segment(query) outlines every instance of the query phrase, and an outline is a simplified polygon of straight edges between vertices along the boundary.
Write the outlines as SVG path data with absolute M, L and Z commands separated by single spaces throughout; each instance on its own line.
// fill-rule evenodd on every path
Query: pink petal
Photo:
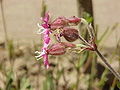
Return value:
M 50 37 L 44 37 L 44 43 L 49 44 L 50 40 Z
M 46 53 L 43 57 L 44 57 L 44 64 L 47 69 L 49 68 L 48 56 Z
M 49 14 L 47 12 L 43 18 L 43 21 L 47 23 L 48 23 L 49 19 Z

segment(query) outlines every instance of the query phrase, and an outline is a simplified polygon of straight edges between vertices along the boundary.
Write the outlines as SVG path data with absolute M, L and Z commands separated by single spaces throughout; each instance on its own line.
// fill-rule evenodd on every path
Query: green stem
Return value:
M 7 32 L 6 23 L 4 12 L 3 4 L 3 0 L 0 0 L 0 5 L 1 3 L 0 7 L 1 5 L 1 13 L 3 24 L 3 25 L 5 36 L 6 44 L 8 41 L 8 36 Z

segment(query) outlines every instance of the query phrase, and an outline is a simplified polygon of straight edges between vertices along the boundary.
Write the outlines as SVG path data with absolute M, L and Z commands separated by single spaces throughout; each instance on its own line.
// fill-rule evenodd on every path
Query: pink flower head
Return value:
M 46 51 L 50 42 L 50 36 L 49 36 L 51 32 L 50 30 L 49 21 L 49 15 L 47 12 L 43 18 L 42 19 L 43 23 L 40 27 L 40 25 L 37 26 L 40 28 L 38 33 L 41 34 L 43 34 L 43 42 L 44 44 L 43 45 L 42 52 L 40 52 L 36 51 L 36 53 L 39 55 L 37 56 L 36 57 L 38 61 L 41 57 L 44 59 L 44 64 L 46 68 L 49 68 L 48 56 L 47 51 Z

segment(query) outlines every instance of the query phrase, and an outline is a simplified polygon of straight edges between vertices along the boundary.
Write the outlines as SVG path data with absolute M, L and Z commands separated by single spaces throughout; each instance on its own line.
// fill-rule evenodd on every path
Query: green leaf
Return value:
M 76 86 L 75 82 L 74 84 L 71 84 L 69 90 L 75 90 Z
M 100 43 L 105 37 L 108 33 L 109 29 L 109 27 L 107 27 L 107 28 L 101 36 L 99 40 L 98 39 L 97 43 Z
M 106 84 L 104 83 L 108 80 L 107 76 L 109 71 L 107 70 L 109 69 L 105 69 L 103 73 L 99 82 L 98 86 L 101 88 Z
M 7 79 L 6 90 L 16 90 L 13 86 L 13 73 L 14 72 L 11 71 L 7 72 Z
M 57 72 L 57 76 L 56 78 L 58 81 L 63 73 L 63 68 L 62 70 L 58 70 Z
M 86 47 L 86 45 L 82 44 L 76 44 L 76 47 Z
M 43 90 L 55 90 L 53 79 L 51 72 L 47 72 L 46 79 L 47 80 L 43 81 Z
M 7 47 L 9 56 L 10 59 L 14 58 L 15 55 L 14 48 L 13 40 L 9 40 L 8 43 Z
M 120 90 L 120 82 L 117 82 L 117 86 Z
M 44 82 L 43 80 L 43 90 L 48 90 L 48 87 L 46 79 Z
M 80 56 L 82 56 L 80 60 L 79 59 L 78 68 L 79 68 L 83 65 L 86 60 L 88 59 L 89 53 L 87 50 L 86 52 L 85 52 Z
M 24 77 L 21 79 L 20 90 L 25 90 L 29 89 L 30 90 L 31 88 L 31 86 L 29 82 L 29 81 L 30 80 L 25 77 Z
M 87 22 L 90 23 L 93 21 L 93 18 L 89 13 L 85 12 L 84 11 L 83 18 L 86 19 Z
M 108 40 L 106 39 L 112 34 L 115 29 L 116 31 L 117 26 L 118 28 L 118 23 L 114 24 L 111 28 L 109 27 L 107 27 L 107 28 L 103 34 L 102 34 L 100 38 L 97 42 L 98 43 L 103 42 L 103 40 Z M 104 41 L 104 42 L 105 42 L 106 41 Z

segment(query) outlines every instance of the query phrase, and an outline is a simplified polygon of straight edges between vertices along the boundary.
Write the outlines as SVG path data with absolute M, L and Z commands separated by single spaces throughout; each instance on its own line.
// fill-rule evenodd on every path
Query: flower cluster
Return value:
M 41 52 L 38 51 L 34 52 L 38 54 L 38 56 L 36 56 L 37 60 L 41 59 L 42 57 L 44 60 L 44 64 L 46 68 L 49 68 L 48 55 L 60 55 L 65 54 L 65 53 L 68 47 L 69 48 L 75 48 L 76 46 L 75 44 L 67 43 L 67 42 L 63 42 L 61 41 L 61 37 L 63 37 L 69 42 L 72 42 L 78 39 L 78 38 L 83 41 L 86 45 L 84 48 L 85 49 L 93 50 L 93 49 L 95 45 L 93 43 L 91 44 L 84 40 L 79 34 L 78 30 L 72 27 L 73 26 L 75 26 L 79 24 L 79 23 L 83 23 L 87 25 L 88 24 L 84 19 L 73 16 L 68 18 L 64 17 L 59 17 L 52 21 L 50 21 L 50 18 L 49 13 L 46 13 L 44 17 L 42 19 L 42 23 L 40 26 L 38 23 L 39 31 L 38 29 L 38 34 L 42 34 L 43 42 L 43 46 Z M 58 42 L 57 43 L 50 46 L 50 40 L 51 42 L 50 35 L 50 34 L 54 34 L 54 35 Z M 57 31 L 57 33 L 55 33 L 53 32 Z

